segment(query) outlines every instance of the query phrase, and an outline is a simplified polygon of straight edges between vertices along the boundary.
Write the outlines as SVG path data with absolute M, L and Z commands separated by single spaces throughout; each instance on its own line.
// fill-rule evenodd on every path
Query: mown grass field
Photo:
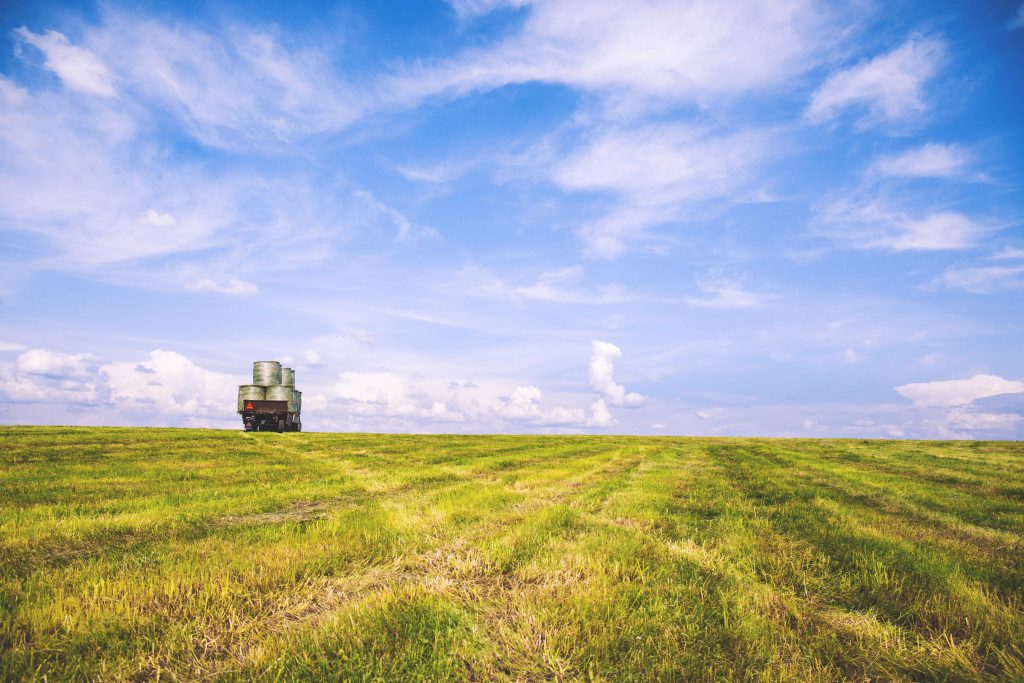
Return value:
M 0 427 L 0 680 L 240 679 L 439 680 L 1023 680 L 1024 669 L 1024 443 L 610 437 L 432 436 L 243 433 L 198 430 Z

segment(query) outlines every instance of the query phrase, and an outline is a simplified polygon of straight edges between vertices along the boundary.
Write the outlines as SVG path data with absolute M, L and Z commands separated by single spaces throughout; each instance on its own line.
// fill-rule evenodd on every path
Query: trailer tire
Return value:
M 278 433 L 283 433 L 285 430 L 285 420 L 281 419 L 283 420 L 279 420 L 277 429 Z

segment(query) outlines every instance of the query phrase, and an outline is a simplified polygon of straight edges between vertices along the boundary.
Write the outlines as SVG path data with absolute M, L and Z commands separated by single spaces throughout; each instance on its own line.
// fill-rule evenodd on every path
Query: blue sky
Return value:
M 240 3 L 6 3 L 0 24 L 0 422 L 238 427 L 233 395 L 255 360 L 276 358 L 295 366 L 308 429 L 434 432 L 560 432 L 955 438 L 1024 438 L 1024 8 L 1018 2 L 817 3 L 810 0 L 646 2 L 599 0 L 454 0 L 443 2 Z

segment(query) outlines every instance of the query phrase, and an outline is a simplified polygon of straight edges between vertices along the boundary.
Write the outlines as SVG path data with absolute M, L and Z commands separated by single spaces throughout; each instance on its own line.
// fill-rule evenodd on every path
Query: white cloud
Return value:
M 971 160 L 971 155 L 959 145 L 949 144 L 928 143 L 918 148 L 912 149 L 896 155 L 880 157 L 874 164 L 874 169 L 880 174 L 886 176 L 948 178 L 964 175 L 966 167 Z
M 339 129 L 355 120 L 364 110 L 366 100 L 334 75 L 330 55 L 322 49 L 308 48 L 289 49 L 282 45 L 276 33 L 237 24 L 220 25 L 213 32 L 182 22 L 172 24 L 115 11 L 106 11 L 103 23 L 86 33 L 83 39 L 116 73 L 124 91 L 129 91 L 137 100 L 154 102 L 174 115 L 193 136 L 207 145 L 227 148 L 264 146 L 314 133 Z
M 614 423 L 614 419 L 604 398 L 598 398 L 591 406 L 591 417 L 589 424 L 595 427 L 607 427 Z
M 414 390 L 409 379 L 391 372 L 343 372 L 330 391 L 330 397 L 343 399 L 346 412 L 361 418 L 390 418 L 395 417 L 419 421 L 460 422 L 464 420 L 464 414 L 452 409 L 442 401 L 433 399 L 422 391 Z
M 37 34 L 30 31 L 24 26 L 15 30 L 15 34 L 22 40 L 40 50 L 44 55 L 46 68 L 58 75 L 67 87 L 80 92 L 112 98 L 118 94 L 113 84 L 114 78 L 110 71 L 99 57 L 90 50 L 71 44 L 64 35 L 56 31 L 48 30 L 43 34 Z
M 990 258 L 1000 260 L 1024 260 L 1024 249 L 1012 247 L 1005 247 L 1005 248 Z
M 167 213 L 162 213 L 152 209 L 147 209 L 139 218 L 140 223 L 146 225 L 159 228 L 166 228 L 173 227 L 177 222 L 173 216 Z
M 698 282 L 698 288 L 708 296 L 700 297 L 687 297 L 683 299 L 684 303 L 695 307 L 725 309 L 737 309 L 758 307 L 763 305 L 773 297 L 766 294 L 745 290 L 741 278 L 730 278 L 713 269 L 707 276 Z
M 615 346 L 598 341 L 597 354 L 607 363 L 591 362 L 591 381 L 599 395 L 595 396 L 575 391 L 555 393 L 553 401 L 535 384 L 522 383 L 509 390 L 502 380 L 456 381 L 437 372 L 408 372 L 376 370 L 343 372 L 323 393 L 308 387 L 304 398 L 310 421 L 339 428 L 353 429 L 422 431 L 440 428 L 462 431 L 520 431 L 534 429 L 545 431 L 575 431 L 604 428 L 616 422 L 611 410 L 613 406 L 637 407 L 644 402 L 644 397 L 626 391 L 614 382 L 612 361 L 621 353 Z
M 181 416 L 208 419 L 234 415 L 236 409 L 237 387 L 240 382 L 235 376 L 206 369 L 179 353 L 159 349 L 151 352 L 145 361 L 114 362 L 102 366 L 101 370 L 108 378 L 112 402 L 122 412 L 143 412 L 165 421 L 168 416 Z
M 406 379 L 395 374 L 387 372 L 344 372 L 339 377 L 339 381 L 333 386 L 333 395 L 355 402 L 380 406 L 391 412 L 402 414 L 415 412 L 416 408 L 408 396 L 409 391 Z
M 946 417 L 946 424 L 950 429 L 972 432 L 980 431 L 987 432 L 1005 433 L 1024 422 L 1024 416 L 1010 413 L 995 413 L 968 411 L 954 411 Z
M 606 304 L 623 302 L 629 298 L 621 288 L 613 285 L 603 287 L 593 292 L 582 291 L 575 287 L 583 275 L 583 269 L 579 267 L 570 267 L 542 273 L 532 285 L 516 287 L 510 291 L 513 296 L 533 300 L 558 303 Z
M 585 144 L 557 164 L 552 171 L 552 180 L 563 189 L 573 191 L 612 191 L 619 197 L 612 209 L 603 216 L 584 225 L 580 231 L 588 254 L 602 258 L 612 258 L 622 253 L 629 241 L 642 237 L 651 227 L 685 219 L 695 202 L 732 196 L 750 185 L 772 150 L 767 132 L 758 130 L 723 133 L 700 127 L 676 123 L 601 130 L 590 137 Z
M 522 7 L 529 4 L 531 0 L 448 0 L 448 4 L 453 8 L 458 16 L 463 19 L 473 18 L 482 15 L 501 9 Z
M 370 211 L 379 215 L 392 223 L 397 230 L 395 240 L 402 242 L 429 237 L 434 237 L 438 235 L 436 230 L 428 227 L 415 225 L 403 214 L 397 210 L 379 201 L 371 192 L 361 189 L 354 192 L 354 197 L 364 204 Z
M 180 168 L 172 173 L 155 163 L 139 162 L 132 150 L 137 124 L 123 109 L 101 105 L 84 107 L 60 93 L 39 92 L 0 110 L 0 155 L 5 161 L 4 182 L 0 183 L 0 216 L 19 230 L 46 238 L 64 267 L 85 267 L 210 246 L 216 233 L 233 220 L 241 186 L 230 188 L 198 169 Z M 175 225 L 168 229 L 166 217 L 171 215 L 150 209 L 157 200 L 175 207 Z
M 24 404 L 57 405 L 89 417 L 90 422 L 96 424 L 152 424 L 194 426 L 226 426 L 234 422 L 236 388 L 241 379 L 205 369 L 184 356 L 174 352 L 155 350 L 144 360 L 105 362 L 88 353 L 69 354 L 43 349 L 31 349 L 21 355 L 13 365 L 0 369 L 0 394 L 9 401 Z
M 973 246 L 981 235 L 992 231 L 994 227 L 977 221 L 963 214 L 950 211 L 937 211 L 914 216 L 892 209 L 878 201 L 860 205 L 847 201 L 838 201 L 819 213 L 820 222 L 827 227 L 826 234 L 857 249 L 882 249 L 896 252 L 909 251 L 929 251 L 963 249 Z
M 623 303 L 634 298 L 621 287 L 612 284 L 595 287 L 586 287 L 581 284 L 585 272 L 582 267 L 572 266 L 544 272 L 537 276 L 532 283 L 519 285 L 510 284 L 489 272 L 476 266 L 462 268 L 457 286 L 461 289 L 492 298 L 516 302 L 533 301 L 562 304 L 574 304 L 597 305 Z
M 458 94 L 531 81 L 560 83 L 603 94 L 630 110 L 646 101 L 705 100 L 745 91 L 765 89 L 806 70 L 830 35 L 819 7 L 807 0 L 742 0 L 726 3 L 709 0 L 651 0 L 624 4 L 615 0 L 544 0 L 533 3 L 520 31 L 494 48 L 470 51 L 448 63 L 405 74 L 390 88 L 407 101 L 438 93 Z M 456 2 L 467 11 L 488 10 L 498 2 Z
M 627 393 L 624 387 L 614 381 L 614 363 L 622 354 L 621 349 L 613 344 L 601 341 L 593 341 L 589 367 L 589 377 L 591 387 L 605 398 L 614 406 L 636 407 L 643 404 L 647 399 L 640 394 L 633 392 Z
M 314 178 L 224 169 L 202 163 L 168 158 L 165 150 L 147 134 L 148 114 L 133 105 L 105 100 L 85 103 L 63 91 L 36 90 L 31 93 L 0 86 L 0 160 L 0 222 L 40 244 L 40 261 L 20 261 L 16 267 L 91 272 L 102 279 L 127 281 L 133 286 L 183 290 L 218 271 L 244 282 L 257 267 L 261 275 L 304 269 L 330 258 L 334 248 L 353 234 L 356 226 L 371 226 L 382 220 L 352 194 L 324 190 Z M 251 251 L 254 244 L 276 244 L 273 259 L 253 259 Z M 185 258 L 156 262 L 152 257 L 187 253 Z M 211 278 L 220 287 L 222 278 Z
M 966 216 L 953 212 L 937 212 L 916 219 L 902 218 L 899 224 L 903 232 L 881 240 L 878 244 L 894 251 L 963 249 L 972 245 L 978 236 L 985 228 Z
M 255 284 L 241 280 L 232 278 L 225 281 L 218 281 L 208 278 L 202 278 L 191 286 L 189 288 L 195 291 L 215 292 L 235 296 L 251 296 L 256 294 L 260 291 Z
M 994 266 L 949 268 L 941 275 L 930 283 L 929 287 L 939 286 L 954 289 L 959 289 L 974 293 L 990 293 L 997 290 L 1024 288 L 1024 264 L 1014 266 Z
M 88 353 L 69 354 L 43 349 L 31 349 L 19 355 L 14 364 L 0 369 L 0 394 L 13 403 L 61 405 L 79 408 L 102 405 L 109 398 L 109 387 L 100 368 L 101 360 Z
M 0 340 L 0 353 L 22 351 L 27 350 L 28 347 L 22 344 L 14 342 L 8 342 Z
M 88 354 L 66 354 L 40 349 L 33 349 L 23 353 L 17 358 L 16 367 L 17 371 L 21 373 L 65 377 L 84 377 L 91 373 L 97 362 L 96 358 Z
M 511 395 L 495 408 L 495 413 L 504 419 L 527 422 L 540 425 L 581 425 L 587 423 L 587 417 L 583 409 L 575 408 L 554 407 L 546 409 L 542 408 L 542 392 L 535 386 L 529 385 L 517 387 Z
M 965 406 L 978 399 L 1004 394 L 1024 392 L 1024 382 L 1004 379 L 995 375 L 977 374 L 968 379 L 937 381 L 902 385 L 895 388 L 898 393 L 912 400 L 916 406 Z
M 325 365 L 320 354 L 316 350 L 308 349 L 302 353 L 301 359 L 303 364 L 307 367 L 322 367 Z
M 946 44 L 938 38 L 915 35 L 891 52 L 831 75 L 813 95 L 805 116 L 812 122 L 821 122 L 831 119 L 850 106 L 863 106 L 870 112 L 866 121 L 902 121 L 921 114 L 927 109 L 924 93 L 924 85 L 936 75 L 945 57 Z
M 1007 27 L 1008 30 L 1015 30 L 1024 27 L 1024 3 L 1018 9 L 1013 18 L 1008 22 Z

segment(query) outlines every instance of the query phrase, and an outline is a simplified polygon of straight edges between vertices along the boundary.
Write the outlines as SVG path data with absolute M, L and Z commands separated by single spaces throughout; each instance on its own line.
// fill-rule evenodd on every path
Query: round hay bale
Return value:
M 290 387 L 277 385 L 273 386 L 267 387 L 266 392 L 266 400 L 283 401 L 288 401 L 290 404 L 293 400 L 293 396 L 294 390 Z
M 266 387 L 280 385 L 282 377 L 281 364 L 277 361 L 256 361 L 253 365 L 253 384 Z
M 289 408 L 290 412 L 299 413 L 301 412 L 301 400 L 302 392 L 297 390 L 293 390 L 294 404 L 294 410 L 290 404 Z
M 289 368 L 282 368 L 281 373 L 282 377 L 281 381 L 281 385 L 291 387 L 295 387 L 295 373 L 293 369 Z
M 239 413 L 243 412 L 245 401 L 254 400 L 265 400 L 266 387 L 254 385 L 239 385 L 237 409 Z

